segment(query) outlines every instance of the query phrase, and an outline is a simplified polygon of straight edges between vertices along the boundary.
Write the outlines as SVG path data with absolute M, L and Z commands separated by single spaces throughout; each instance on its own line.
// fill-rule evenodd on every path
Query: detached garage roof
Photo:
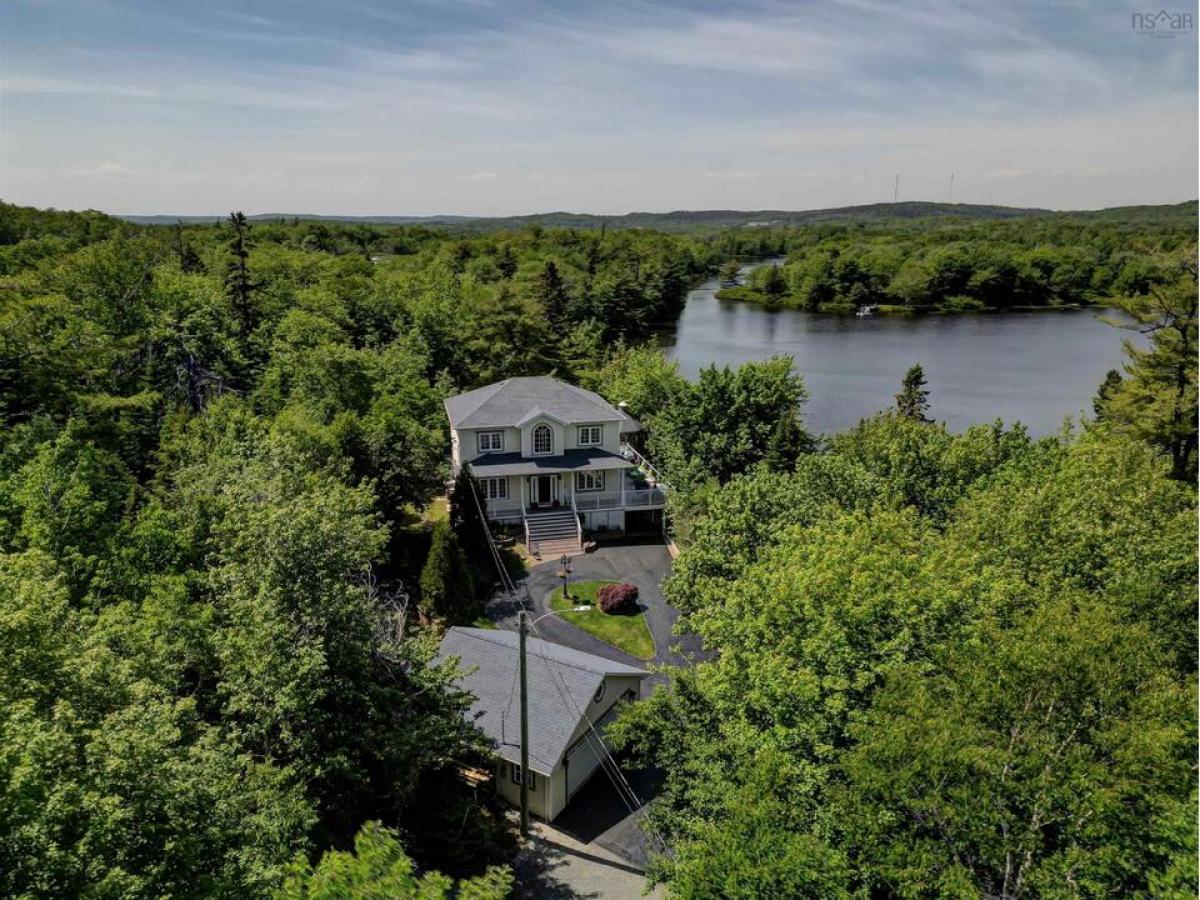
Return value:
M 452 428 L 516 427 L 534 415 L 545 415 L 567 425 L 608 421 L 620 421 L 622 434 L 642 429 L 636 420 L 595 393 L 547 376 L 515 377 L 449 398 L 444 401 Z
M 608 675 L 645 676 L 646 671 L 539 639 L 527 638 L 527 679 L 529 702 L 529 768 L 548 777 L 561 760 L 599 686 Z M 510 762 L 520 762 L 520 720 L 518 635 L 514 632 L 477 628 L 453 627 L 445 634 L 437 657 L 442 660 L 457 656 L 464 673 L 458 684 L 476 698 L 468 714 L 468 719 L 496 742 L 499 755 Z

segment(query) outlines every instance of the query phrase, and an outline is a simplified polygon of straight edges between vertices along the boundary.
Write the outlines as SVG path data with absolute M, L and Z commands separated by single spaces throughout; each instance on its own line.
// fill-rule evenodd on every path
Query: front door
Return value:
M 534 505 L 545 506 L 552 504 L 552 476 L 536 476 L 534 480 Z

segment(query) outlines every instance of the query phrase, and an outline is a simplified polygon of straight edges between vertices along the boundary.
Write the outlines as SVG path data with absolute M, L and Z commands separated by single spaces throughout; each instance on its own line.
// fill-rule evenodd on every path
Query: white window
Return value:
M 503 499 L 508 499 L 508 480 L 505 476 L 498 478 L 485 478 L 480 480 L 486 499 L 490 500 Z
M 575 485 L 577 491 L 600 491 L 604 489 L 604 475 L 603 471 L 587 471 L 576 473 L 576 481 Z
M 548 425 L 540 424 L 534 428 L 532 437 L 533 453 L 540 455 L 550 454 L 553 449 L 553 434 L 551 429 Z
M 521 781 L 521 766 L 517 763 L 510 763 L 510 775 L 511 781 L 515 784 L 520 785 Z M 526 778 L 528 786 L 531 790 L 536 789 L 536 774 L 531 770 L 526 772 Z
M 591 446 L 597 446 L 602 444 L 602 426 L 598 425 L 585 425 L 578 428 L 578 443 L 580 447 Z
M 477 433 L 478 443 L 478 449 L 480 453 L 502 451 L 504 448 L 504 435 L 502 431 L 483 431 Z

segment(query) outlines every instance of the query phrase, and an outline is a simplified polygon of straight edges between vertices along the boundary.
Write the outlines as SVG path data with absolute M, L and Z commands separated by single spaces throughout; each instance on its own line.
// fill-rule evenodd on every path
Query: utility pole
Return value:
M 527 613 L 522 609 L 519 613 L 519 660 L 520 706 L 521 762 L 520 804 L 520 831 L 522 838 L 527 838 L 529 834 L 528 768 L 529 764 L 528 745 L 528 703 L 526 653 L 526 639 L 528 628 Z
M 898 195 L 900 183 L 900 174 L 897 174 L 895 179 L 894 194 L 893 202 L 896 203 L 898 202 Z

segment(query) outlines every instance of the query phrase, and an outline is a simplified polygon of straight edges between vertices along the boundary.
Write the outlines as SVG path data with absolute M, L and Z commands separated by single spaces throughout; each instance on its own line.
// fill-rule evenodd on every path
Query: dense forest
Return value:
M 789 236 L 786 261 L 754 270 L 742 285 L 733 283 L 733 272 L 722 272 L 728 282 L 718 297 L 814 311 L 843 312 L 866 306 L 878 306 L 885 310 L 947 312 L 990 309 L 1065 307 L 1148 293 L 1152 287 L 1174 280 L 1171 258 L 1195 239 L 1195 205 L 1132 214 L 1125 220 L 1102 214 L 1055 215 L 999 221 L 925 220 L 918 222 L 826 224 Z
M 552 373 L 623 401 L 648 425 L 647 448 L 674 487 L 669 517 L 682 551 L 667 591 L 714 655 L 628 711 L 613 731 L 630 760 L 663 767 L 667 783 L 649 818 L 673 849 L 654 868 L 676 897 L 1184 896 L 1195 878 L 1196 346 L 1195 235 L 1167 213 L 1087 224 L 1055 219 L 952 225 L 962 242 L 1037 257 L 1089 246 L 1108 291 L 1151 340 L 1098 388 L 1095 419 L 1042 442 L 1000 422 L 953 435 L 924 416 L 928 386 L 914 369 L 891 410 L 827 440 L 803 430 L 804 381 L 786 357 L 686 378 L 644 338 L 649 325 L 676 314 L 689 287 L 731 259 L 784 254 L 800 269 L 838 243 L 897 259 L 897 273 L 951 245 L 941 225 L 817 225 L 690 234 L 532 227 L 475 234 L 428 227 L 300 220 L 141 226 L 98 214 L 0 207 L 0 893 L 13 896 L 507 897 L 514 837 L 499 807 L 457 786 L 453 764 L 487 754 L 447 670 L 431 661 L 441 627 L 473 618 L 490 577 L 476 519 L 457 505 L 446 523 L 430 513 L 447 480 L 444 396 L 512 375 Z

